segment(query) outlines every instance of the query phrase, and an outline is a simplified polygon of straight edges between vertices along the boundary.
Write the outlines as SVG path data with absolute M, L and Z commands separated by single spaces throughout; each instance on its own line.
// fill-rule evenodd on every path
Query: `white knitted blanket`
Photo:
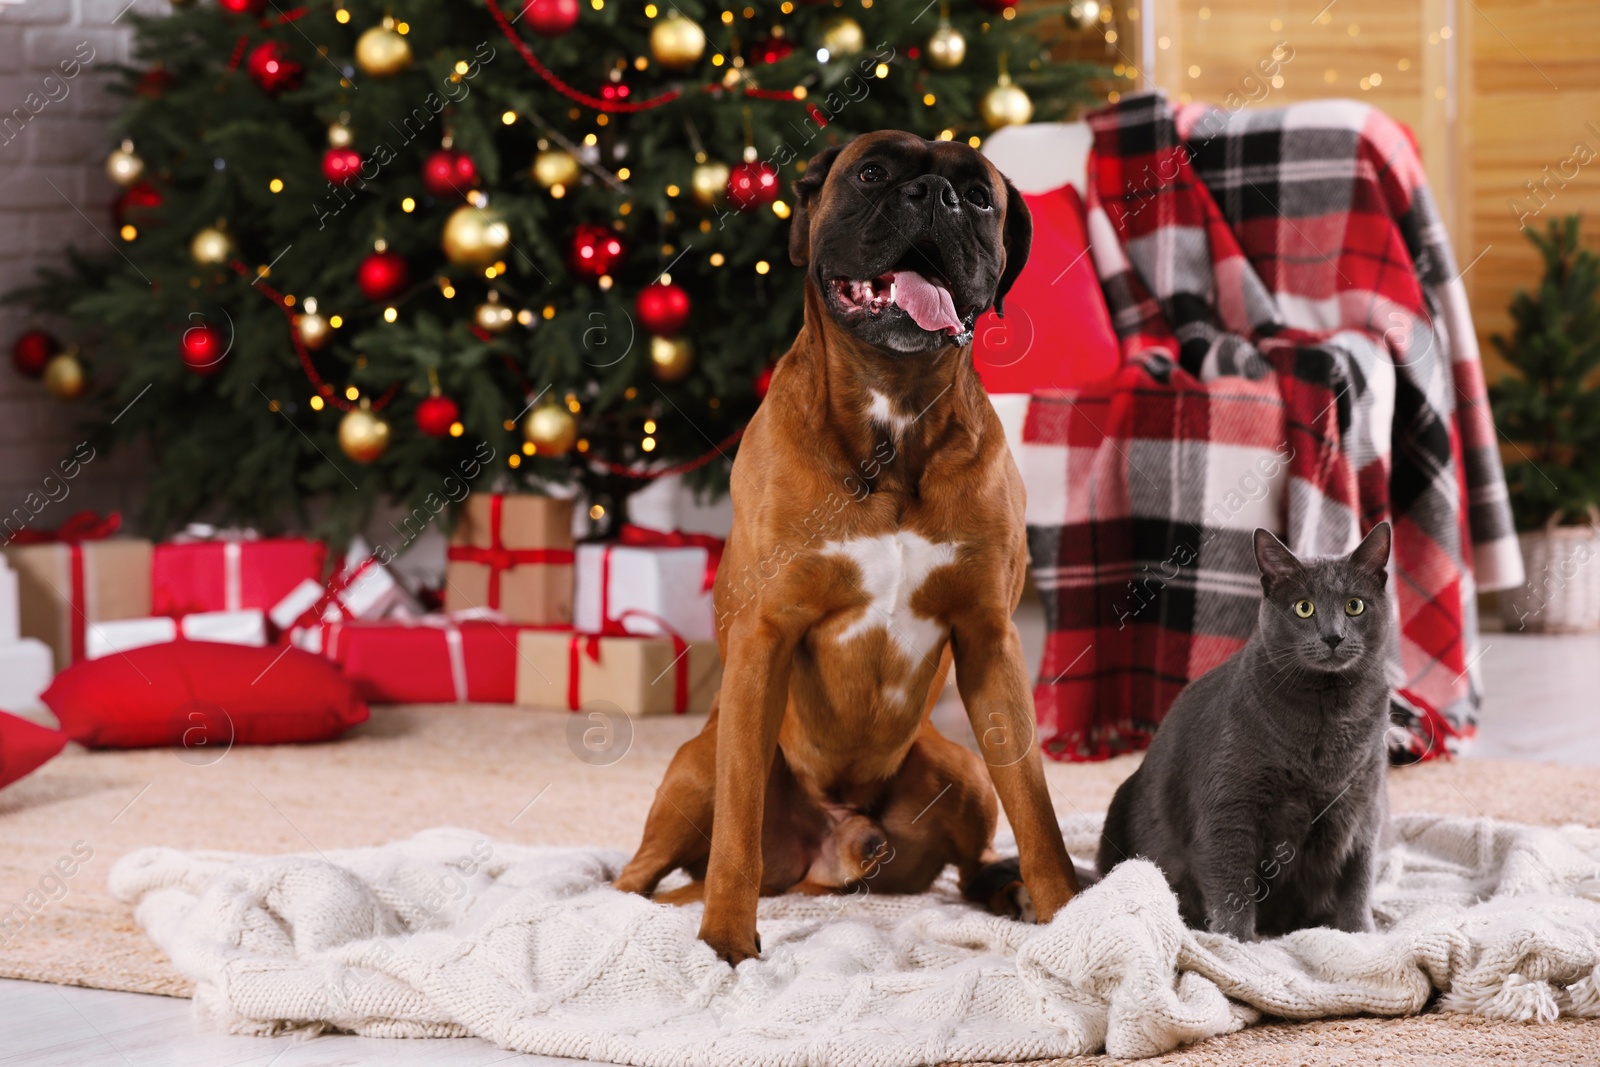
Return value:
M 760 903 L 763 957 L 731 970 L 695 937 L 701 908 L 663 906 L 609 889 L 620 853 L 505 845 L 462 830 L 440 828 L 386 846 L 316 855 L 261 857 L 152 848 L 129 854 L 111 872 L 112 891 L 137 907 L 138 922 L 196 985 L 198 1009 L 235 1033 L 334 1028 L 371 1036 L 479 1036 L 510 1050 L 645 1065 L 916 1065 L 965 1060 L 1008 1061 L 1092 1053 L 1138 1058 L 1248 1025 L 1263 1015 L 1302 1019 L 1363 1012 L 1389 1016 L 1419 1012 L 1440 989 L 1442 1008 L 1510 1020 L 1550 1020 L 1561 1014 L 1600 1015 L 1600 830 L 1547 829 L 1483 820 L 1412 815 L 1395 818 L 1399 842 L 1383 861 L 1376 904 L 1380 933 L 1359 935 L 1319 929 L 1253 945 L 1186 929 L 1159 870 L 1144 861 L 1125 863 L 1042 927 L 1001 920 L 961 903 L 948 876 L 921 897 L 778 898 Z M 1100 819 L 1075 818 L 1063 826 L 1073 853 L 1092 856 Z

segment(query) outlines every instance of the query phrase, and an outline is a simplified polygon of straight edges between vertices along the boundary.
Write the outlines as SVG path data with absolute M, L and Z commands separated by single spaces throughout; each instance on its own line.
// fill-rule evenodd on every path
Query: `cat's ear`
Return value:
M 1257 528 L 1254 532 L 1254 547 L 1257 563 L 1262 575 L 1263 590 L 1270 593 L 1273 582 L 1299 574 L 1301 570 L 1301 563 L 1294 555 L 1274 534 L 1263 528 Z
M 1386 566 L 1390 556 L 1392 544 L 1392 529 L 1390 523 L 1385 520 L 1374 527 L 1351 555 L 1350 562 L 1355 568 L 1380 580 L 1386 580 Z

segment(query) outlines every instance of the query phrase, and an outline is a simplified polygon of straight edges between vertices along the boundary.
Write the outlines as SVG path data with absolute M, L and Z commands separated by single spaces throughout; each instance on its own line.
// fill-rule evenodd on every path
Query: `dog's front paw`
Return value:
M 708 928 L 703 924 L 698 936 L 723 960 L 734 967 L 748 959 L 759 958 L 761 950 L 759 934 L 753 927 L 747 931 L 713 930 Z

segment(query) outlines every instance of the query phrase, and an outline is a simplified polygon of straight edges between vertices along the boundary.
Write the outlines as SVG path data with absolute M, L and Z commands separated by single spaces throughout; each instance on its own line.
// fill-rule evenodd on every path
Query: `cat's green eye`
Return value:
M 1361 615 L 1365 609 L 1364 601 L 1358 597 L 1352 597 L 1346 602 L 1345 609 L 1346 614 L 1353 617 Z
M 1293 609 L 1296 615 L 1302 619 L 1311 617 L 1314 613 L 1315 609 L 1313 602 L 1307 599 L 1302 599 L 1294 602 Z

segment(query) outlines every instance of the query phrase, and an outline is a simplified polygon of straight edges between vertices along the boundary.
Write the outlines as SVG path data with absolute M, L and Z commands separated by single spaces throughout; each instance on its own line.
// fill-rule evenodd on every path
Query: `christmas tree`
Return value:
M 1527 531 L 1542 528 L 1550 518 L 1583 518 L 1600 500 L 1600 340 L 1600 257 L 1580 245 L 1578 215 L 1551 221 L 1545 234 L 1525 230 L 1544 260 L 1545 273 L 1536 292 L 1519 291 L 1510 306 L 1514 327 L 1511 339 L 1495 334 L 1492 342 L 1517 373 L 1491 385 L 1490 395 L 1497 425 L 1514 446 L 1505 471 L 1517 526 Z
M 103 444 L 141 444 L 151 457 L 146 525 L 159 533 L 193 517 L 343 533 L 360 526 L 376 502 L 438 500 L 448 479 L 489 456 L 485 478 L 503 486 L 578 482 L 603 523 L 646 471 L 691 468 L 704 483 L 726 482 L 727 456 L 800 322 L 803 278 L 785 256 L 788 186 L 815 152 L 869 129 L 896 128 L 974 143 L 1002 124 L 1063 116 L 1084 99 L 1092 67 L 1048 61 L 1038 35 L 1044 21 L 1085 20 L 1085 4 L 1013 8 L 1014 0 L 656 3 L 586 0 L 334 0 L 293 7 L 264 0 L 220 0 L 137 21 L 137 67 L 120 72 L 128 102 L 109 138 L 108 172 L 125 188 L 114 209 L 116 252 L 77 254 L 18 298 L 63 321 L 77 352 L 54 357 L 46 381 L 61 396 L 87 389 Z

